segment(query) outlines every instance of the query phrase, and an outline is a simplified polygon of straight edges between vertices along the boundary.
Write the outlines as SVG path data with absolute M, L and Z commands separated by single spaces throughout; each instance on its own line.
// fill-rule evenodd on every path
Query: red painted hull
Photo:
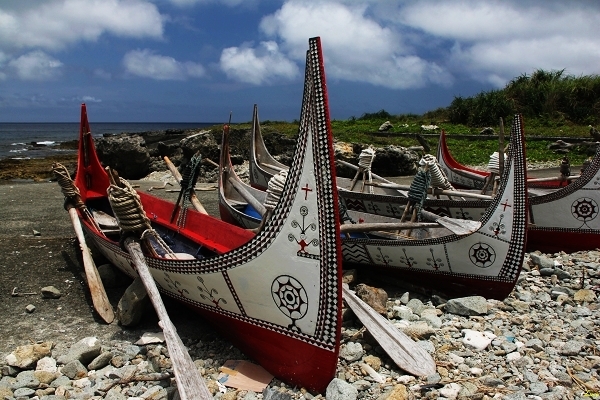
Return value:
M 600 235 L 594 232 L 576 231 L 578 232 L 559 229 L 537 229 L 533 227 L 529 227 L 528 231 L 527 246 L 527 251 L 533 251 L 538 250 L 545 253 L 554 253 L 561 251 L 568 253 L 580 251 L 584 251 L 593 249 L 600 248 Z
M 225 337 L 251 359 L 260 360 L 261 366 L 282 380 L 291 385 L 305 386 L 307 381 L 311 382 L 310 390 L 318 392 L 324 392 L 335 373 L 337 366 L 337 352 L 328 351 L 299 340 L 282 335 L 241 321 L 228 318 L 222 315 L 210 312 L 198 307 L 191 308 L 206 318 Z M 240 337 L 245 339 L 240 341 Z

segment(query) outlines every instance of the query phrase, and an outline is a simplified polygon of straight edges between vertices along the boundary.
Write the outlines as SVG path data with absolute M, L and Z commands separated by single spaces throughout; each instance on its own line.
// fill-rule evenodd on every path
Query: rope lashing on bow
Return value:
M 430 186 L 433 188 L 440 188 L 444 190 L 456 190 L 449 181 L 447 177 L 440 167 L 440 166 L 437 160 L 433 155 L 429 154 L 425 154 L 422 159 L 427 165 L 431 175 L 431 179 Z
M 54 163 L 52 166 L 53 173 L 56 178 L 58 183 L 65 198 L 65 210 L 70 205 L 76 207 L 86 218 L 92 224 L 100 231 L 100 228 L 92 216 L 82 199 L 80 191 L 75 184 L 70 175 L 66 167 L 62 164 L 58 163 Z
M 152 228 L 150 219 L 146 216 L 139 196 L 133 187 L 123 178 L 119 177 L 118 185 L 112 183 L 107 190 L 108 198 L 110 204 L 113 210 L 114 215 L 122 232 L 136 234 L 141 231 L 140 239 L 153 239 L 153 244 L 157 245 L 164 254 L 174 254 L 173 252 L 156 231 Z
M 570 176 L 571 170 L 570 162 L 569 158 L 565 156 L 561 162 L 560 167 L 560 173 L 562 177 L 566 177 L 565 178 Z
M 268 187 L 266 191 L 266 198 L 264 204 L 265 208 L 269 211 L 272 211 L 280 200 L 287 177 L 287 171 L 283 170 L 271 178 L 268 183 Z
M 73 206 L 77 207 L 79 209 L 85 208 L 85 204 L 83 203 L 79 189 L 75 185 L 66 167 L 59 163 L 54 163 L 52 167 L 53 172 L 55 176 L 63 194 L 66 200 L 71 201 Z
M 499 152 L 495 152 L 490 155 L 490 158 L 487 167 L 488 171 L 492 173 L 499 174 Z M 505 155 L 505 159 L 506 161 L 506 157 Z
M 370 147 L 362 150 L 359 156 L 358 162 L 359 170 L 362 170 L 363 176 L 363 187 L 360 191 L 364 190 L 365 174 L 369 183 L 372 183 L 372 175 L 371 170 L 372 164 L 376 154 L 374 149 Z M 374 191 L 373 186 L 369 186 L 369 192 L 372 194 Z
M 421 212 L 424 202 L 427 197 L 427 191 L 431 183 L 431 173 L 428 164 L 423 160 L 420 161 L 420 166 L 411 184 L 407 194 L 409 201 L 406 208 L 408 210 L 416 210 L 416 214 L 419 221 L 421 220 Z

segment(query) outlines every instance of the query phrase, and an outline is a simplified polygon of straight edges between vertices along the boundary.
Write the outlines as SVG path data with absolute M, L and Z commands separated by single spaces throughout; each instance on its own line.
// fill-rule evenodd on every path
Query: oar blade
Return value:
M 436 365 L 431 355 L 422 347 L 413 341 L 412 339 L 392 325 L 388 320 L 375 311 L 358 297 L 344 283 L 343 288 L 343 297 L 348 305 L 366 328 L 395 363 L 403 370 L 417 376 L 428 376 L 436 373 Z
M 87 246 L 79 217 L 74 207 L 68 209 L 71 219 L 73 227 L 75 232 L 82 252 L 82 256 L 86 278 L 94 308 L 100 317 L 108 324 L 112 323 L 115 317 L 114 312 L 107 295 L 98 271 Z
M 481 225 L 481 221 L 474 221 L 470 220 L 458 219 L 447 217 L 441 217 L 437 219 L 436 218 L 436 222 L 453 232 L 454 234 L 462 236 L 463 235 L 468 235 L 473 233 L 480 229 Z

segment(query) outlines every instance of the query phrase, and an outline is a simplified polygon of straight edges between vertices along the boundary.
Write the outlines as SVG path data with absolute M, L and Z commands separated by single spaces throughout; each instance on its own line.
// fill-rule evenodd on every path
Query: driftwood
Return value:
M 95 264 L 86 243 L 80 220 L 76 210 L 74 206 L 68 204 L 67 207 L 82 253 L 84 268 L 94 308 L 105 322 L 109 324 L 114 320 L 114 311 L 109 301 L 104 287 Z
M 183 400 L 202 399 L 213 399 L 203 379 L 199 373 L 169 317 L 157 287 L 147 265 L 140 244 L 130 236 L 125 238 L 124 244 L 133 261 L 137 272 L 143 283 L 160 320 L 159 323 L 163 331 L 173 366 L 178 391 L 180 396 Z
M 203 206 L 197 197 L 193 188 L 190 194 L 190 201 L 194 207 L 197 211 L 203 214 L 208 214 L 208 213 Z M 175 166 L 170 160 L 167 156 L 163 158 L 165 162 L 173 177 L 181 184 L 182 177 L 181 175 Z
M 375 311 L 358 297 L 349 289 L 347 284 L 342 285 L 343 298 L 354 313 L 389 356 L 400 368 L 412 374 L 419 376 L 428 376 L 436 373 L 436 366 L 435 362 L 429 353 L 405 334 L 392 325 L 388 320 Z

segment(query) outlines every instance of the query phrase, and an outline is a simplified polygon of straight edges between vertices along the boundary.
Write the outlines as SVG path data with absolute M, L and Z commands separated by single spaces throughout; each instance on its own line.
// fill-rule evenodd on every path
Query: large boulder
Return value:
M 150 155 L 146 146 L 144 138 L 140 135 L 121 134 L 110 136 L 100 138 L 96 140 L 96 147 L 99 158 L 105 166 L 109 166 L 117 171 L 122 178 L 129 179 L 139 179 L 145 177 L 149 172 Z

